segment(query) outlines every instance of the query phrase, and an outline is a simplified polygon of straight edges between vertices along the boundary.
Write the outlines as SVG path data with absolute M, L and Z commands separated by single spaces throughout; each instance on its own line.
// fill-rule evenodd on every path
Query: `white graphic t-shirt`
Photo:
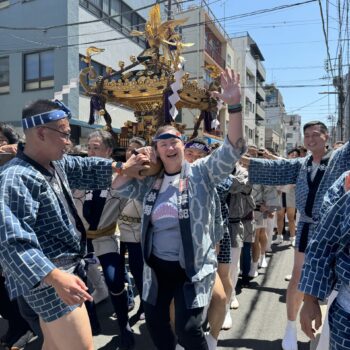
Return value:
M 178 192 L 178 185 L 180 178 L 180 173 L 172 175 L 164 175 L 164 177 L 161 188 L 154 206 L 151 217 L 151 221 L 153 226 L 153 236 L 152 253 L 158 258 L 169 261 L 178 261 L 180 248 L 182 243 L 178 215 L 178 208 L 177 204 Z

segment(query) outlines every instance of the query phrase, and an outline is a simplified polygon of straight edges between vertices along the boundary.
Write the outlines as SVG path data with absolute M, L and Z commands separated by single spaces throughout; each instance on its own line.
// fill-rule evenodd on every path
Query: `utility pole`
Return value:
M 171 18 L 171 12 L 172 0 L 168 0 L 167 11 L 167 20 L 170 20 Z
M 340 140 L 344 140 L 344 104 L 345 100 L 344 91 L 343 77 L 342 68 L 342 49 L 340 46 L 340 51 L 338 59 L 338 76 L 336 79 L 336 86 L 338 93 L 338 125 L 340 129 Z

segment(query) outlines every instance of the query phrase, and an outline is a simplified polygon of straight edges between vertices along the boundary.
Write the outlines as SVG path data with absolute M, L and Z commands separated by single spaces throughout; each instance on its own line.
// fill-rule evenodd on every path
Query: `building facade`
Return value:
M 228 43 L 228 37 L 224 30 L 211 11 L 206 1 L 202 0 L 202 6 L 193 6 L 176 14 L 174 18 L 187 18 L 187 22 L 181 28 L 182 41 L 186 43 L 193 43 L 194 45 L 183 52 L 184 61 L 184 70 L 190 74 L 190 79 L 197 81 L 199 86 L 207 88 L 214 82 L 215 78 L 212 77 L 208 65 L 213 66 L 222 71 L 227 67 L 233 68 L 234 52 Z M 221 140 L 226 133 L 226 126 L 228 119 L 227 108 L 222 108 L 217 115 L 213 112 L 211 118 L 213 119 L 217 118 L 219 123 L 217 127 L 209 130 L 205 127 L 205 123 L 202 122 L 199 131 L 199 135 L 207 137 L 209 142 L 214 142 L 217 140 Z M 186 124 L 186 132 L 189 136 L 192 134 L 194 126 L 199 117 L 200 111 L 184 109 L 181 114 L 182 117 L 181 122 Z
M 249 33 L 246 32 L 235 35 L 230 41 L 235 51 L 235 69 L 241 74 L 242 100 L 244 115 L 244 122 L 245 134 L 248 144 L 254 144 L 258 147 L 264 147 L 265 143 L 265 113 L 264 104 L 266 96 L 263 86 L 266 78 L 266 72 L 263 64 L 264 58 L 256 42 L 250 37 Z
M 129 63 L 129 56 L 140 54 L 145 47 L 143 38 L 130 36 L 131 29 L 143 30 L 150 7 L 154 5 L 154 1 L 146 0 L 133 1 L 129 0 L 59 0 L 40 0 L 19 3 L 14 0 L 1 1 L 0 21 L 1 25 L 9 28 L 0 31 L 0 103 L 2 107 L 1 121 L 5 121 L 19 127 L 22 108 L 29 103 L 38 99 L 53 99 L 58 92 L 63 92 L 62 101 L 69 106 L 73 113 L 72 128 L 74 141 L 78 143 L 91 130 L 87 123 L 90 112 L 90 99 L 77 84 L 76 88 L 73 81 L 78 79 L 80 70 L 88 65 L 83 61 L 87 48 L 91 46 L 106 49 L 101 53 L 91 58 L 97 73 L 102 75 L 108 66 L 118 71 L 118 61 Z M 111 115 L 113 127 L 119 128 L 128 120 L 135 120 L 133 111 L 116 104 L 107 104 L 106 108 Z M 100 124 L 106 124 L 101 119 Z
M 264 88 L 266 95 L 265 109 L 266 117 L 265 132 L 266 138 L 265 142 L 267 149 L 273 140 L 271 138 L 273 133 L 272 130 L 279 135 L 279 143 L 277 149 L 274 150 L 281 155 L 285 155 L 286 146 L 285 143 L 285 134 L 284 119 L 286 115 L 285 106 L 283 101 L 283 97 L 278 88 L 273 84 L 265 84 Z
M 283 118 L 284 126 L 285 142 L 286 150 L 287 153 L 290 149 L 295 148 L 301 145 L 302 145 L 301 128 L 301 116 L 297 114 L 293 114 L 289 115 L 288 114 Z

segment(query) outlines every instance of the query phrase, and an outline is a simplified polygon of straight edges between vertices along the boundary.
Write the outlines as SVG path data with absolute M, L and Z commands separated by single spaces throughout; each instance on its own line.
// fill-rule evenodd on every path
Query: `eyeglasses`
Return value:
M 71 137 L 71 133 L 67 133 L 57 130 L 57 129 L 45 126 L 40 126 L 43 128 L 49 129 L 53 131 L 55 131 L 61 134 L 62 136 L 63 134 L 64 139 L 68 141 L 69 141 Z

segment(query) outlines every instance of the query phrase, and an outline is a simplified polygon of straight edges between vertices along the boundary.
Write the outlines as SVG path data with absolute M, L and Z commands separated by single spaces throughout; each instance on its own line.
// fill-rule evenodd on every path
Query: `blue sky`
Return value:
M 336 114 L 336 94 L 318 94 L 321 92 L 334 91 L 334 86 L 300 87 L 291 88 L 287 86 L 300 85 L 311 85 L 330 84 L 331 80 L 324 78 L 328 75 L 324 68 L 327 54 L 320 13 L 318 1 L 279 11 L 238 19 L 221 22 L 228 34 L 247 31 L 258 45 L 265 59 L 264 65 L 267 73 L 266 83 L 275 83 L 277 87 L 281 86 L 280 90 L 283 96 L 287 112 L 301 114 L 303 123 L 312 120 L 321 120 L 330 125 L 328 116 Z M 305 0 L 285 0 L 281 1 L 261 0 L 207 0 L 212 10 L 218 19 L 239 14 L 248 13 L 258 10 L 272 8 L 283 5 L 301 2 Z M 336 51 L 338 31 L 338 24 L 336 20 L 336 0 L 332 0 L 333 3 L 329 7 L 331 17 L 329 23 L 330 55 L 332 60 L 336 55 Z M 325 12 L 325 1 L 323 1 L 324 8 Z

